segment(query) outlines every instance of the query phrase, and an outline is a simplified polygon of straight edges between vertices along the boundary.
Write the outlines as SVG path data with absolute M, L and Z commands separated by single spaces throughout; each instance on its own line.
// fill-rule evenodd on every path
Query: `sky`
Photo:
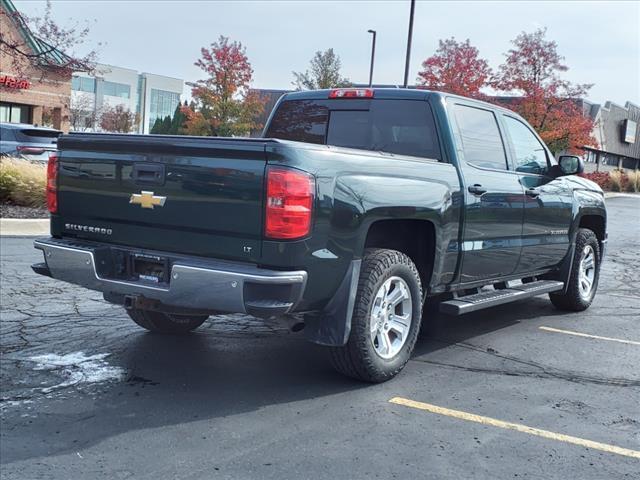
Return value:
M 292 71 L 305 71 L 314 52 L 331 48 L 341 57 L 344 76 L 356 83 L 368 82 L 371 41 L 370 28 L 377 31 L 374 83 L 401 84 L 403 80 L 409 9 L 409 0 L 371 1 L 259 1 L 95 0 L 53 0 L 53 17 L 63 25 L 71 25 L 74 21 L 89 22 L 91 34 L 86 46 L 93 49 L 100 42 L 99 62 L 194 81 L 205 76 L 194 64 L 199 56 L 201 47 L 211 45 L 221 34 L 242 42 L 254 70 L 253 88 L 291 89 Z M 609 100 L 622 105 L 627 101 L 640 105 L 640 1 L 607 1 L 597 2 L 575 1 L 473 1 L 418 1 L 416 6 L 409 82 L 414 82 L 423 60 L 434 53 L 440 39 L 454 37 L 461 41 L 468 38 L 494 69 L 501 64 L 512 40 L 521 32 L 546 27 L 548 38 L 556 41 L 569 69 L 564 78 L 577 83 L 594 83 L 587 99 L 599 104 Z M 37 15 L 44 10 L 45 0 L 13 0 L 16 7 L 27 15 Z

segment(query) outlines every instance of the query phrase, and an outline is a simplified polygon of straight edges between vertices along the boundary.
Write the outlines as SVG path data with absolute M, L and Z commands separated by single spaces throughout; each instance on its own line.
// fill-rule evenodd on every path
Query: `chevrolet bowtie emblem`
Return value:
M 154 192 L 148 191 L 141 191 L 141 194 L 132 194 L 129 203 L 133 204 L 137 204 L 144 208 L 148 209 L 152 209 L 156 206 L 160 207 L 164 206 L 166 200 L 166 196 L 158 196 L 154 195 Z

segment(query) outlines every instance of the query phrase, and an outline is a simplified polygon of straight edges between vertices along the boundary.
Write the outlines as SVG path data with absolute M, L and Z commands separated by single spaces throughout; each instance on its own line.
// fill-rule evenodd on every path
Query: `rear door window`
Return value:
M 453 108 L 461 139 L 466 162 L 478 167 L 507 170 L 507 161 L 504 146 L 495 116 L 492 111 L 460 104 L 455 104 Z
M 338 100 L 312 101 L 293 100 L 283 102 L 279 107 L 266 133 L 267 137 L 330 145 L 421 157 L 440 160 L 441 156 L 432 112 L 427 102 L 420 100 L 373 100 L 365 103 L 358 100 Z

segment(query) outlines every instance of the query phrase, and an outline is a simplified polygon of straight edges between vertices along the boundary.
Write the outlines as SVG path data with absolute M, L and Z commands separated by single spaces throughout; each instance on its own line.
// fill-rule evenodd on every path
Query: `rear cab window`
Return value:
M 382 152 L 440 160 L 441 156 L 431 108 L 426 100 L 374 99 L 368 100 L 359 99 L 337 100 L 286 100 L 281 103 L 274 115 L 265 135 L 266 137 Z

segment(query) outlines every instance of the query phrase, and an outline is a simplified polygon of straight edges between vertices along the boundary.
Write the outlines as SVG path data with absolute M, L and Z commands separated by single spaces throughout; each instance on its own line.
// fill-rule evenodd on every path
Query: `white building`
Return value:
M 71 130 L 94 131 L 100 129 L 97 120 L 99 113 L 106 107 L 113 107 L 122 105 L 127 109 L 138 114 L 139 118 L 137 133 L 148 134 L 157 118 L 172 116 L 179 102 L 183 89 L 184 81 L 180 79 L 147 73 L 139 73 L 135 70 L 108 65 L 99 64 L 92 76 L 82 73 L 73 74 L 72 82 L 71 113 Z

